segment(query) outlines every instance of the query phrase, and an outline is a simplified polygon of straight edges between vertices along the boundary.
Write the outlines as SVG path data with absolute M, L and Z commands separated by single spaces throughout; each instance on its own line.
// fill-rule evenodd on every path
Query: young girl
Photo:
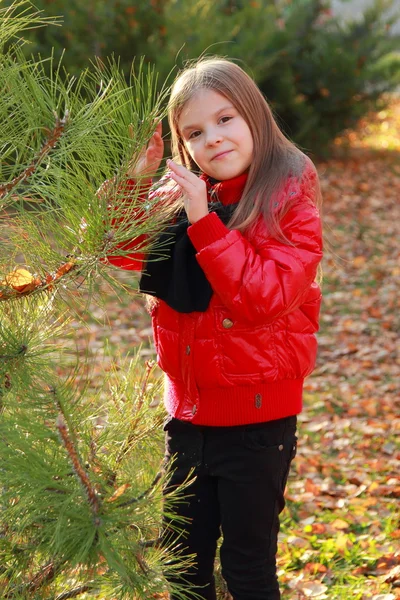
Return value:
M 167 160 L 168 173 L 150 194 L 168 203 L 177 183 L 186 217 L 175 220 L 168 233 L 177 235 L 166 261 L 148 262 L 141 279 L 141 289 L 156 298 L 151 311 L 159 366 L 165 371 L 165 402 L 169 417 L 165 426 L 167 461 L 174 457 L 167 491 L 185 481 L 193 468 L 195 477 L 185 493 L 185 501 L 174 506 L 176 519 L 185 528 L 179 538 L 166 518 L 166 540 L 178 540 L 182 554 L 195 555 L 194 567 L 182 575 L 189 598 L 216 599 L 213 570 L 218 537 L 223 536 L 220 555 L 223 575 L 234 600 L 278 600 L 280 595 L 276 572 L 276 558 L 279 515 L 284 506 L 284 492 L 290 466 L 296 452 L 296 415 L 301 411 L 303 380 L 314 368 L 321 292 L 314 280 L 322 254 L 320 217 L 316 205 L 319 193 L 318 180 L 313 163 L 282 134 L 274 120 L 267 102 L 251 78 L 237 65 L 225 59 L 206 59 L 183 71 L 174 83 L 168 109 L 174 160 Z M 132 176 L 149 176 L 157 170 L 164 152 L 159 125 Z M 142 269 L 141 255 L 134 254 L 109 260 L 126 269 Z

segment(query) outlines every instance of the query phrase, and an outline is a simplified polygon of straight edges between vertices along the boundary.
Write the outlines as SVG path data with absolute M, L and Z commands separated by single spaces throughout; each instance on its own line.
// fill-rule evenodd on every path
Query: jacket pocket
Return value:
M 260 325 L 256 327 L 252 324 L 233 318 L 225 308 L 217 308 L 214 315 L 215 321 L 216 337 L 218 344 L 218 352 L 221 358 L 221 368 L 224 374 L 232 381 L 239 384 L 241 379 L 245 383 L 249 383 L 248 378 L 245 382 L 244 377 L 252 377 L 252 383 L 273 379 L 277 372 L 277 360 L 273 328 L 268 325 Z
M 276 443 L 276 436 L 272 436 L 266 429 L 250 429 L 242 432 L 242 443 L 245 448 L 252 453 L 254 463 L 265 466 L 263 468 L 273 472 L 273 480 L 277 490 L 283 494 L 286 486 L 290 470 L 291 464 L 297 453 L 297 436 L 290 430 L 282 436 L 280 443 Z

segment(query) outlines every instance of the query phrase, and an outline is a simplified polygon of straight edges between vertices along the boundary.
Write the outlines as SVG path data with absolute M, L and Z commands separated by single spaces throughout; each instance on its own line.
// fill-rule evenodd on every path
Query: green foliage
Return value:
M 400 68 L 399 37 L 388 35 L 389 28 L 395 19 L 385 16 L 385 11 L 393 4 L 391 0 L 377 0 L 363 15 L 362 20 L 343 23 L 332 15 L 328 2 L 317 0 L 303 0 L 295 3 L 284 2 L 278 28 L 273 36 L 269 39 L 267 52 L 276 56 L 275 62 L 258 82 L 262 90 L 270 100 L 285 130 L 297 143 L 320 154 L 328 147 L 330 142 L 343 130 L 355 125 L 358 119 L 377 106 L 385 92 L 392 91 L 400 83 Z
M 160 546 L 163 475 L 161 471 L 162 442 L 159 434 L 164 411 L 159 401 L 161 383 L 150 363 L 144 365 L 139 352 L 130 362 L 116 359 L 99 392 L 90 391 L 86 362 L 73 353 L 77 342 L 71 317 L 77 305 L 89 307 L 97 278 L 114 282 L 105 257 L 125 251 L 116 247 L 144 233 L 148 238 L 162 226 L 165 216 L 160 209 L 144 217 L 139 185 L 127 193 L 126 170 L 136 162 L 162 114 L 165 89 L 158 90 L 154 71 L 140 62 L 132 67 L 127 82 L 116 60 L 98 61 L 77 77 L 61 73 L 61 67 L 54 58 L 37 60 L 24 57 L 18 34 L 41 20 L 28 2 L 20 2 L 0 13 L 0 88 L 0 146 L 3 150 L 0 177 L 0 577 L 1 597 L 13 600 L 46 600 L 64 591 L 71 598 L 86 592 L 105 599 L 147 598 L 166 587 L 164 576 L 169 569 L 184 570 L 185 562 L 171 559 L 171 549 Z
M 37 29 L 25 38 L 32 42 L 26 49 L 27 52 L 33 52 L 48 56 L 53 47 L 57 62 L 65 51 L 65 66 L 69 72 L 76 75 L 87 66 L 88 62 L 96 57 L 103 58 L 114 55 L 119 57 L 122 70 L 128 74 L 134 57 L 146 56 L 147 61 L 153 62 L 156 56 L 162 49 L 165 32 L 163 21 L 163 10 L 164 0 L 153 0 L 149 3 L 138 0 L 119 0 L 111 2 L 107 0 L 92 0 L 85 2 L 78 0 L 71 0 L 67 3 L 63 0 L 37 0 L 34 5 L 48 17 L 57 17 L 58 26 Z M 12 0 L 6 0 L 2 3 L 7 6 L 14 4 Z
M 399 36 L 389 36 L 390 26 L 395 22 L 395 16 L 389 17 L 387 11 L 393 4 L 392 0 L 376 0 L 359 21 L 342 22 L 339 17 L 333 15 L 330 2 L 322 0 L 231 2 L 221 0 L 212 3 L 203 1 L 187 2 L 176 0 L 165 5 L 165 14 L 167 33 L 163 55 L 157 59 L 157 66 L 163 73 L 176 55 L 179 67 L 188 59 L 194 59 L 203 53 L 226 55 L 235 59 L 255 78 L 271 105 L 281 126 L 295 142 L 317 154 L 323 154 L 337 135 L 345 129 L 354 125 L 356 121 L 370 110 L 382 105 L 382 94 L 395 89 L 400 84 L 400 69 Z
M 127 74 L 133 57 L 142 57 L 156 66 L 160 82 L 168 79 L 174 66 L 179 67 L 203 54 L 216 54 L 234 58 L 256 79 L 272 106 L 284 130 L 298 144 L 318 154 L 324 153 L 336 135 L 352 125 L 369 110 L 382 105 L 382 93 L 396 89 L 400 80 L 399 36 L 388 35 L 397 15 L 392 12 L 393 0 L 375 0 L 358 21 L 344 22 L 332 13 L 330 0 L 278 0 L 256 0 L 249 2 L 238 0 L 154 0 L 150 2 L 123 0 L 116 2 L 97 0 L 85 3 L 74 0 L 66 6 L 62 0 L 39 0 L 36 5 L 48 16 L 62 18 L 63 26 L 39 27 L 25 36 L 34 43 L 26 45 L 25 52 L 40 52 L 47 56 L 52 46 L 57 59 L 67 49 L 64 61 L 67 70 L 74 74 L 95 57 L 119 56 L 122 68 Z
M 61 48 L 69 48 L 65 64 L 73 71 L 91 57 L 108 55 L 112 52 L 122 57 L 122 65 L 126 65 L 132 56 L 142 56 L 154 63 L 162 81 L 168 77 L 174 64 L 179 68 L 189 59 L 194 59 L 203 54 L 217 54 L 234 58 L 254 77 L 270 102 L 284 130 L 298 144 L 318 154 L 324 153 L 337 134 L 351 126 L 369 110 L 381 105 L 382 94 L 397 88 L 400 78 L 399 38 L 388 34 L 396 16 L 387 16 L 394 0 L 376 0 L 364 13 L 360 20 L 345 23 L 332 14 L 330 0 L 271 1 L 209 0 L 161 0 L 157 2 L 123 1 L 113 3 L 101 1 L 86 3 L 73 2 L 67 9 L 61 0 L 48 3 L 43 1 L 37 5 L 51 15 L 64 15 L 64 26 L 37 29 L 32 50 L 46 50 L 54 44 L 58 55 Z
M 0 525 L 2 532 L 0 543 L 1 570 L 0 582 L 6 598 L 31 598 L 35 580 L 46 565 L 51 565 L 46 591 L 38 590 L 36 598 L 49 598 L 49 588 L 54 593 L 71 585 L 70 580 L 72 573 L 76 580 L 87 585 L 103 598 L 131 598 L 133 590 L 137 597 L 147 598 L 163 586 L 163 574 L 169 568 L 170 556 L 158 543 L 161 520 L 161 495 L 162 475 L 154 477 L 160 467 L 162 409 L 149 407 L 152 398 L 160 395 L 160 380 L 143 367 L 138 357 L 109 372 L 105 380 L 103 399 L 80 393 L 74 380 L 63 382 L 48 378 L 49 372 L 35 374 L 35 387 L 10 374 L 8 380 L 11 384 L 2 392 L 2 411 L 0 429 L 1 484 Z M 20 362 L 19 370 L 31 371 L 33 365 Z
M 3 238 L 4 250 L 0 258 L 0 269 L 4 274 L 14 266 L 16 257 L 43 280 L 69 259 L 74 268 L 71 273 L 88 277 L 101 271 L 104 257 L 115 252 L 116 244 L 122 244 L 144 233 L 151 234 L 160 226 L 162 211 L 145 220 L 137 216 L 140 199 L 140 185 L 130 192 L 128 203 L 123 199 L 127 194 L 125 183 L 128 166 L 137 159 L 152 133 L 156 123 L 163 115 L 163 99 L 167 90 L 157 91 L 157 79 L 152 68 L 139 63 L 131 68 L 128 85 L 117 63 L 111 59 L 106 63 L 98 61 L 76 78 L 61 73 L 61 65 L 53 59 L 36 61 L 25 59 L 18 44 L 0 57 L 0 85 L 6 92 L 0 100 L 0 146 L 3 150 L 0 171 L 0 208 L 7 208 L 11 222 L 3 220 L 2 227 L 8 231 Z M 111 182 L 99 194 L 99 186 L 106 178 Z M 1 22 L 4 30 L 9 21 L 8 17 Z M 47 76 L 46 62 L 51 65 Z
M 173 63 L 182 68 L 188 60 L 193 60 L 204 54 L 229 56 L 238 60 L 243 68 L 248 68 L 257 80 L 269 67 L 271 60 L 264 52 L 266 40 L 275 31 L 277 10 L 273 2 L 242 2 L 219 0 L 212 2 L 197 0 L 190 2 L 175 0 L 166 3 L 164 13 L 167 34 L 165 39 L 163 55 L 157 56 L 156 64 L 161 73 L 167 73 Z

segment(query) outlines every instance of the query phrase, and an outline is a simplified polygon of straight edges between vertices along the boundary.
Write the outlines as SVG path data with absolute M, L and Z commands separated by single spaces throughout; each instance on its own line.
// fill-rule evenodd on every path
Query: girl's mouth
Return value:
M 223 158 L 231 152 L 231 150 L 227 150 L 229 151 L 224 151 L 216 155 L 211 159 L 212 161 L 215 160 L 221 159 Z

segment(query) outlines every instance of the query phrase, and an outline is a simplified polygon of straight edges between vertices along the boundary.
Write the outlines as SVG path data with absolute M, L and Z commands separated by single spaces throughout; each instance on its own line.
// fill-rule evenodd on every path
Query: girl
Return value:
M 284 136 L 275 122 L 268 104 L 252 79 L 237 65 L 225 59 L 204 59 L 179 74 L 169 100 L 169 116 L 174 160 L 167 160 L 168 173 L 150 194 L 168 203 L 177 184 L 186 219 L 179 217 L 165 235 L 176 234 L 167 261 L 148 262 L 141 279 L 141 290 L 156 297 L 151 312 L 159 364 L 165 373 L 165 402 L 169 417 L 166 424 L 166 461 L 174 459 L 166 492 L 185 481 L 193 469 L 196 476 L 185 492 L 185 501 L 173 507 L 175 514 L 165 519 L 165 536 L 168 541 L 178 540 L 183 555 L 195 555 L 194 566 L 184 574 L 188 598 L 216 599 L 213 570 L 217 541 L 222 531 L 223 540 L 220 553 L 222 572 L 233 600 L 278 600 L 280 595 L 276 572 L 276 558 L 279 515 L 284 506 L 284 492 L 290 466 L 296 452 L 296 415 L 301 411 L 303 380 L 314 368 L 321 293 L 315 279 L 322 252 L 320 216 L 316 207 L 319 191 L 316 171 L 311 161 Z M 162 158 L 163 148 L 160 124 L 131 176 L 142 178 L 156 172 Z M 141 269 L 143 256 L 134 254 L 109 260 L 124 269 Z M 169 525 L 183 517 L 184 530 L 179 537 Z

